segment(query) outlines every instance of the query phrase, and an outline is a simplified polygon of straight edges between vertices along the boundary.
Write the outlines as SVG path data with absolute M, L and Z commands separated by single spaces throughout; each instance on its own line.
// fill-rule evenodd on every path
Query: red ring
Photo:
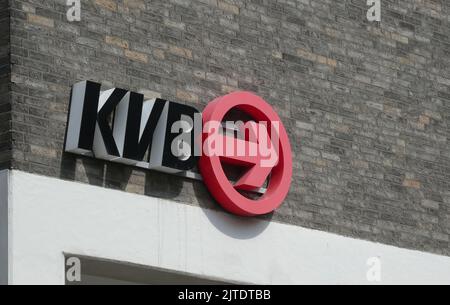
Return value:
M 256 121 L 279 122 L 279 136 L 280 140 L 279 151 L 279 163 L 272 169 L 270 181 L 266 192 L 262 197 L 256 200 L 249 199 L 237 191 L 229 181 L 222 167 L 219 156 L 208 156 L 203 153 L 199 162 L 199 168 L 208 189 L 212 195 L 223 208 L 234 214 L 242 216 L 254 216 L 267 214 L 272 212 L 278 208 L 284 201 L 289 191 L 292 177 L 292 154 L 291 147 L 287 133 L 278 115 L 270 105 L 261 98 L 252 93 L 246 92 L 237 92 L 218 98 L 208 104 L 203 113 L 203 124 L 210 122 L 222 122 L 226 114 L 233 108 L 238 109 L 249 115 Z M 203 143 L 209 134 L 203 132 Z

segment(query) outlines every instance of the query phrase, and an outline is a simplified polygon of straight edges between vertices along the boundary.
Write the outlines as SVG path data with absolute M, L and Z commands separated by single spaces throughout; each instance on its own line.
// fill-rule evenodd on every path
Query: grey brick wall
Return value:
M 0 76 L 0 169 L 9 168 L 11 159 L 11 120 L 10 89 L 11 91 L 10 72 L 10 17 L 9 2 L 6 0 L 1 0 L 0 3 Z
M 245 0 L 82 0 L 82 22 L 67 23 L 65 0 L 12 0 L 12 104 L 13 168 L 35 173 L 148 195 L 162 197 L 210 208 L 218 208 L 201 183 L 153 172 L 145 172 L 126 167 L 63 154 L 63 146 L 71 84 L 86 79 L 102 82 L 105 88 L 118 87 L 144 92 L 147 97 L 158 96 L 195 105 L 201 110 L 207 102 L 218 96 L 237 89 L 252 90 L 268 100 L 282 116 L 293 144 L 295 175 L 290 194 L 282 208 L 271 216 L 274 220 L 393 245 L 449 255 L 450 211 L 450 2 L 443 0 L 382 0 L 383 10 L 381 24 L 366 21 L 366 0 Z

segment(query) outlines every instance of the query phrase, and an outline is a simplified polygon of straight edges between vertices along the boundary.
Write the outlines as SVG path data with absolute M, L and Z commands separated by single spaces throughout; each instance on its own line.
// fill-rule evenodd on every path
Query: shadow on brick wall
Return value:
M 155 197 L 167 199 L 177 199 L 177 201 L 186 201 L 186 203 L 190 203 L 190 198 L 182 195 L 183 185 L 183 179 L 178 177 L 163 173 L 149 170 L 145 174 L 145 188 L 144 193 L 145 195 Z
M 65 180 L 81 182 L 96 186 L 112 189 L 131 192 L 164 199 L 176 199 L 180 202 L 180 198 L 183 188 L 183 179 L 163 173 L 152 171 L 137 170 L 136 168 L 85 157 L 76 156 L 68 153 L 64 153 L 61 160 L 60 171 L 60 178 Z M 137 172 L 141 173 L 144 177 L 144 183 L 139 183 L 130 178 Z
M 100 161 L 92 162 L 94 161 L 88 158 L 84 158 L 69 154 L 65 153 L 62 156 L 60 168 L 60 178 L 65 180 L 74 181 L 84 182 L 96 186 L 104 186 L 104 181 L 105 163 Z M 80 171 L 83 170 L 83 175 L 86 180 L 84 180 L 77 178 L 77 171 Z M 78 160 L 80 160 L 81 165 L 78 165 L 82 168 L 78 169 L 77 166 Z

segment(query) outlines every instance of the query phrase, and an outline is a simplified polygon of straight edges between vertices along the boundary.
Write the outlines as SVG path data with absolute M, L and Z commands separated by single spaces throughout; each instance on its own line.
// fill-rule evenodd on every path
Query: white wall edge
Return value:
M 10 265 L 9 252 L 9 236 L 10 232 L 9 227 L 9 170 L 1 170 L 0 173 L 0 285 L 5 285 L 9 283 L 9 277 L 10 273 L 8 269 Z
M 93 186 L 30 174 L 13 170 L 10 175 L 10 191 L 14 208 L 10 212 L 10 225 L 12 236 L 10 270 L 14 276 L 9 279 L 14 284 L 64 284 L 64 253 L 69 253 L 160 268 L 228 281 L 264 284 L 450 284 L 450 257 L 399 248 L 308 229 L 287 224 L 237 217 L 218 211 L 206 210 L 195 206 Z M 367 264 L 371 258 L 377 258 L 381 263 L 381 282 L 369 282 L 367 276 L 370 268 Z

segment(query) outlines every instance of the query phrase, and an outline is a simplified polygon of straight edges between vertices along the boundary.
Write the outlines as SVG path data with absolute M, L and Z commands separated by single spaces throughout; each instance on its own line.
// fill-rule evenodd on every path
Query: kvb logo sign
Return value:
M 93 82 L 85 81 L 73 86 L 65 148 L 67 152 L 124 164 L 171 173 L 188 172 L 198 167 L 207 187 L 215 199 L 229 212 L 243 216 L 254 216 L 270 213 L 281 205 L 289 190 L 292 174 L 292 159 L 290 143 L 285 129 L 279 117 L 268 103 L 256 95 L 246 92 L 238 92 L 219 98 L 208 104 L 203 115 L 193 107 L 160 99 L 144 101 L 144 95 L 121 89 L 113 89 L 101 92 L 101 85 Z M 236 182 L 230 181 L 229 174 L 233 167 L 243 170 Z M 226 121 L 231 112 L 237 112 L 247 119 L 240 121 Z M 265 188 L 265 192 L 258 191 Z
M 270 213 L 280 206 L 288 193 L 290 187 L 292 172 L 292 160 L 290 143 L 285 129 L 279 117 L 274 111 L 271 106 L 258 96 L 245 92 L 238 92 L 216 99 L 207 106 L 203 113 L 204 133 L 204 153 L 200 159 L 199 166 L 206 185 L 213 196 L 224 208 L 233 213 L 244 216 L 255 216 Z M 220 123 L 233 108 L 241 111 L 255 119 L 247 124 L 249 133 L 247 138 L 249 145 L 233 137 L 224 137 L 217 132 L 220 128 Z M 222 167 L 223 163 L 237 164 L 248 168 L 244 175 L 234 184 L 230 183 Z M 267 190 L 262 198 L 254 200 L 244 195 L 241 191 L 251 191 L 263 186 L 270 174 L 270 179 Z M 218 143 L 228 143 L 222 153 L 210 154 L 212 140 Z M 270 135 L 265 124 L 270 122 L 272 127 Z M 239 148 L 246 148 L 245 153 L 238 153 Z M 266 143 L 266 145 L 255 145 L 256 141 L 259 144 Z
M 191 143 L 195 143 L 195 135 L 192 127 L 196 123 L 201 125 L 201 115 L 195 108 L 188 106 L 159 99 L 144 101 L 144 95 L 120 89 L 112 89 L 104 92 L 100 92 L 100 84 L 84 81 L 73 86 L 66 143 L 66 151 L 77 154 L 92 156 L 99 159 L 127 164 L 143 168 L 159 170 L 171 173 L 190 170 L 197 164 L 199 154 L 197 146 L 187 146 Z M 167 143 L 180 144 L 179 146 L 173 147 Z

